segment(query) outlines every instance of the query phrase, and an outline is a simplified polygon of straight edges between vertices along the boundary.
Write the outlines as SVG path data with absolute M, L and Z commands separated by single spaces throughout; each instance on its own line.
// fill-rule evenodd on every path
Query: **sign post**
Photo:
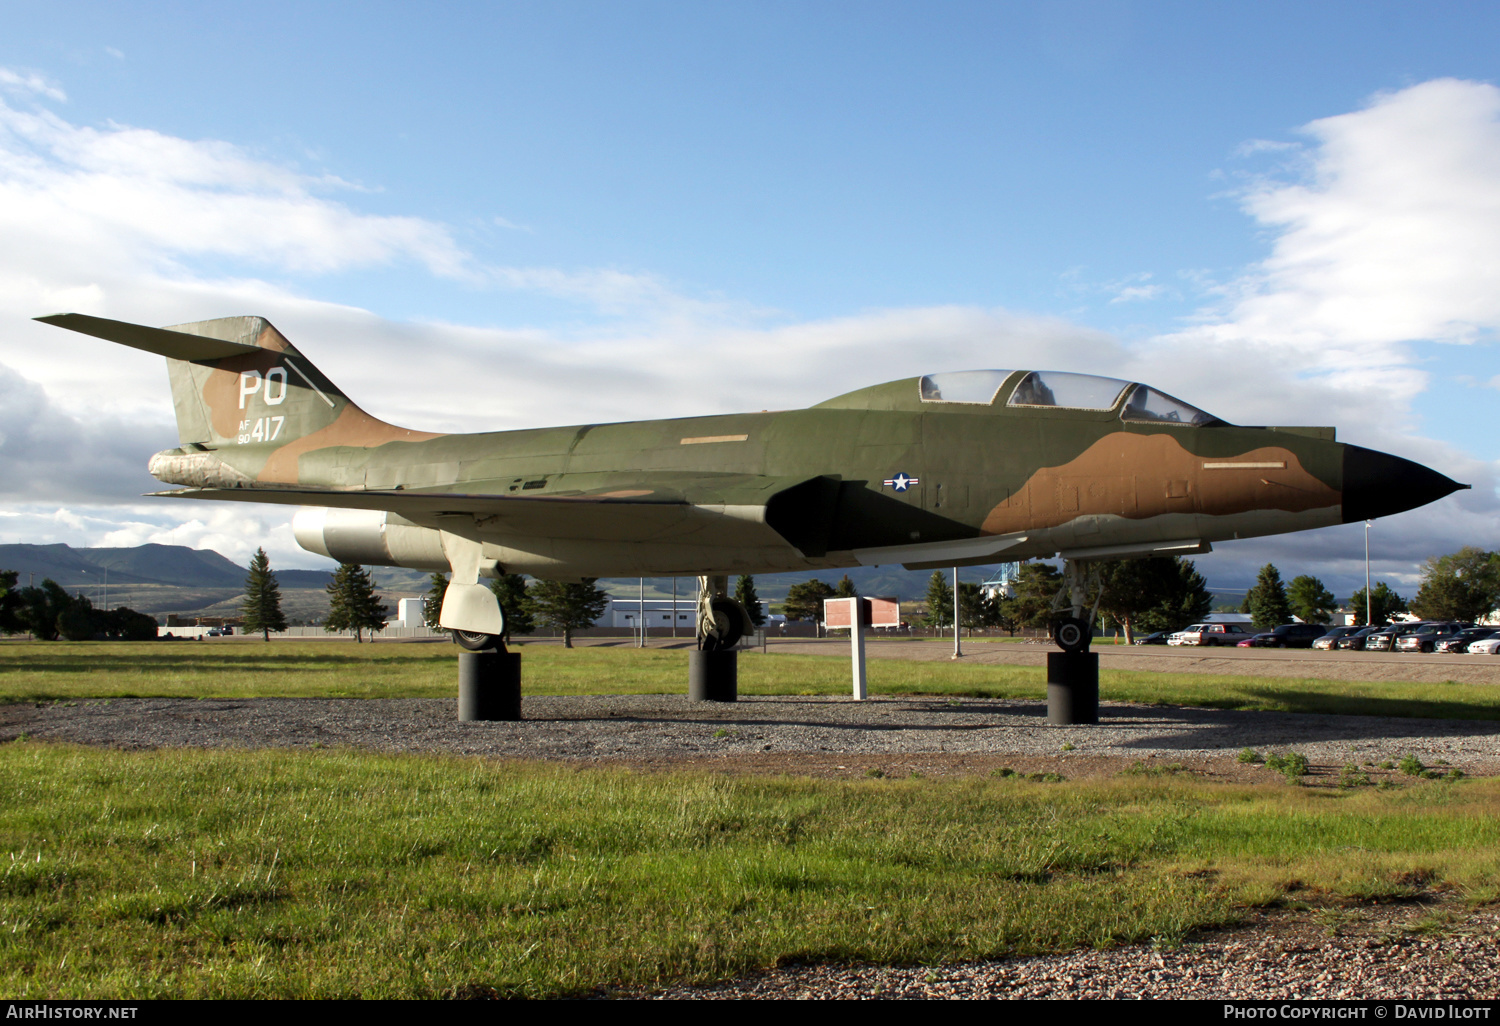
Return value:
M 864 630 L 865 626 L 899 626 L 899 603 L 893 598 L 860 598 L 825 599 L 824 622 L 829 629 L 846 628 L 850 629 L 852 672 L 852 693 L 855 700 L 867 699 L 867 683 L 865 659 Z

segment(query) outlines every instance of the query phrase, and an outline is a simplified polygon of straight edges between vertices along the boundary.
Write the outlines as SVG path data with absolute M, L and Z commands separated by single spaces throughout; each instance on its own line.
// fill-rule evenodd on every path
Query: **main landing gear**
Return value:
M 753 629 L 748 613 L 740 603 L 728 595 L 728 576 L 699 576 L 699 591 L 697 607 L 697 650 L 689 652 L 689 698 L 695 701 L 737 701 L 737 653 L 734 646 Z
M 1062 651 L 1048 654 L 1048 722 L 1055 725 L 1093 724 L 1098 722 L 1098 655 L 1088 651 L 1100 595 L 1098 569 L 1075 560 L 1065 560 L 1063 586 L 1054 602 L 1055 611 L 1067 610 L 1068 614 L 1054 621 L 1053 639 Z M 1089 610 L 1086 604 L 1090 586 L 1096 591 L 1095 605 Z

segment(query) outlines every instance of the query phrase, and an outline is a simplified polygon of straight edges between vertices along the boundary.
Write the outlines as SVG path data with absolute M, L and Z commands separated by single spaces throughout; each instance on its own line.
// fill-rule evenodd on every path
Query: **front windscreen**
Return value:
M 923 376 L 920 383 L 920 396 L 923 401 L 934 402 L 980 404 L 991 404 L 999 388 L 1013 372 L 1006 370 L 976 370 L 940 373 Z
M 1200 410 L 1145 385 L 1137 385 L 1121 412 L 1121 420 L 1137 422 L 1181 424 L 1192 426 L 1203 426 L 1218 422 L 1218 419 Z
M 1112 410 L 1121 393 L 1129 386 L 1128 382 L 1099 376 L 1047 371 L 1028 373 L 1016 387 L 1007 404 L 1011 406 L 1042 406 L 1092 410 Z

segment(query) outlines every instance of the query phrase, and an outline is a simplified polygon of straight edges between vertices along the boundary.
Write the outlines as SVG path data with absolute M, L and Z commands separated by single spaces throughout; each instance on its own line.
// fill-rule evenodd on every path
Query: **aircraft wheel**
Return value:
M 1054 630 L 1054 640 L 1060 648 L 1067 652 L 1083 652 L 1088 648 L 1090 640 L 1090 624 L 1079 618 L 1069 617 L 1059 621 Z
M 701 638 L 700 649 L 707 651 L 723 651 L 733 648 L 743 636 L 738 610 L 734 600 L 725 598 L 714 598 L 711 604 L 715 630 Z
M 503 646 L 501 635 L 456 630 L 452 632 L 454 641 L 462 648 L 468 651 L 482 651 L 488 649 L 497 649 Z

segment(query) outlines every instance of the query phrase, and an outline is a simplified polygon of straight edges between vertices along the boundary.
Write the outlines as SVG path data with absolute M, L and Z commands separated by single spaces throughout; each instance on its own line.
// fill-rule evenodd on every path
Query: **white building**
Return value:
M 670 629 L 674 623 L 674 602 L 670 599 L 648 599 L 642 604 L 638 599 L 612 599 L 604 613 L 595 624 L 601 627 L 621 627 L 638 629 L 639 619 L 644 613 L 648 629 Z M 679 630 L 692 634 L 695 629 L 696 595 L 682 596 L 675 603 L 675 623 Z M 769 619 L 767 604 L 762 602 L 762 614 Z

